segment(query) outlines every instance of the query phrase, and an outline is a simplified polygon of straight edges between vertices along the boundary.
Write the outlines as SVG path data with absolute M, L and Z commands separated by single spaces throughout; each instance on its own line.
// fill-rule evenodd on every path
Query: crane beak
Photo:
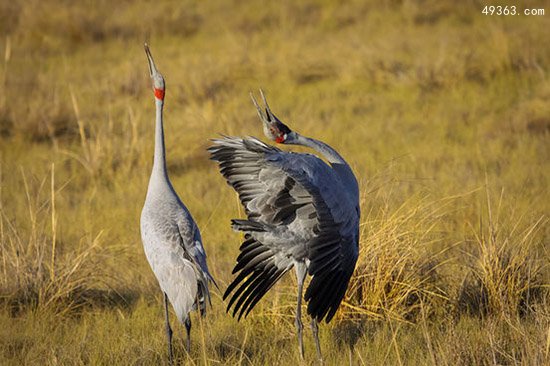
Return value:
M 255 105 L 258 115 L 259 116 L 261 121 L 265 124 L 271 124 L 277 121 L 279 121 L 277 117 L 272 113 L 268 104 L 265 96 L 261 88 L 260 90 L 260 94 L 263 102 L 265 106 L 265 114 L 255 98 L 253 93 L 251 92 L 250 91 L 250 96 L 254 105 Z
M 270 139 L 280 143 L 284 143 L 289 135 L 292 131 L 273 114 L 268 104 L 265 96 L 262 90 L 260 88 L 260 94 L 263 101 L 265 107 L 263 111 L 252 93 L 250 94 L 252 101 L 256 108 L 259 117 L 263 124 L 264 134 Z
M 158 74 L 158 71 L 156 67 L 152 56 L 148 45 L 146 42 L 144 45 L 146 56 L 147 56 L 150 73 L 151 78 L 152 77 L 157 74 Z
M 257 111 L 257 113 L 261 121 L 263 122 L 265 118 L 263 114 L 262 108 L 259 105 L 257 101 L 252 92 L 250 92 L 250 96 L 253 103 Z

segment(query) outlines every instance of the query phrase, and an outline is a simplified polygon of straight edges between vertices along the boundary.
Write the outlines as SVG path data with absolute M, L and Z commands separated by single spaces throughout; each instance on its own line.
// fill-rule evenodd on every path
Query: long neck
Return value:
M 288 142 L 290 144 L 300 145 L 312 148 L 321 154 L 331 165 L 333 169 L 338 175 L 343 182 L 350 190 L 350 191 L 358 201 L 359 193 L 358 184 L 355 176 L 349 165 L 339 153 L 327 144 L 321 141 L 311 138 L 303 136 L 295 132 L 296 138 Z
M 155 98 L 156 108 L 155 138 L 154 158 L 153 169 L 153 174 L 166 175 L 165 143 L 164 142 L 163 119 L 163 101 Z
M 311 138 L 303 136 L 295 132 L 296 138 L 291 142 L 288 143 L 292 144 L 306 146 L 314 149 L 320 153 L 329 163 L 334 164 L 342 164 L 348 166 L 347 162 L 344 160 L 340 154 L 327 144 L 321 141 Z

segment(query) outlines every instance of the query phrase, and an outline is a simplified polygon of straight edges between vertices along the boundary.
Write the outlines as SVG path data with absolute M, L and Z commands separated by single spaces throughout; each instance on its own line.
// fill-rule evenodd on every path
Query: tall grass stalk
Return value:
M 0 93 L 1 97 L 0 102 L 0 109 L 4 109 L 6 107 L 7 95 L 6 96 L 7 90 L 7 82 L 8 64 L 10 60 L 11 56 L 11 38 L 8 36 L 6 36 L 6 42 L 4 52 L 4 63 L 2 73 L 2 92 Z
M 51 252 L 50 277 L 50 280 L 53 281 L 55 280 L 55 262 L 56 250 L 57 228 L 57 219 L 55 205 L 55 163 L 51 163 L 51 200 L 50 198 L 51 205 L 51 229 L 52 233 L 51 244 L 52 245 Z

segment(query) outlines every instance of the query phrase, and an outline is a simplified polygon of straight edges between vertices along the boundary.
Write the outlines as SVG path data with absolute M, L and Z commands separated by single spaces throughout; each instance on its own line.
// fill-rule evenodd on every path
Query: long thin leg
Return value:
M 166 322 L 166 332 L 168 340 L 168 344 L 169 362 L 171 366 L 173 365 L 173 358 L 172 339 L 172 333 L 173 335 L 172 329 L 171 329 L 169 320 L 168 299 L 168 298 L 165 292 L 164 295 L 165 316 Z
M 297 301 L 297 305 L 295 323 L 297 331 L 298 341 L 300 356 L 303 361 L 304 358 L 303 333 L 303 325 L 301 319 L 301 307 L 302 299 L 303 285 L 307 272 L 306 267 L 304 263 L 295 264 L 295 268 L 298 285 Z
M 316 346 L 317 356 L 320 361 L 323 361 L 320 345 L 318 331 L 318 323 L 316 319 L 314 318 L 312 318 L 311 323 L 311 327 L 312 331 L 315 341 Z
M 187 339 L 186 348 L 188 354 L 190 352 L 191 342 L 190 336 L 191 328 L 191 320 L 188 314 L 188 318 L 185 321 L 185 326 L 187 334 Z

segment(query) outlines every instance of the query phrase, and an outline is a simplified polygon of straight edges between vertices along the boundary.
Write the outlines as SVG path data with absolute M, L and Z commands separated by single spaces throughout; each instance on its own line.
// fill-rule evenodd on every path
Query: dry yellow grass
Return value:
M 166 136 L 169 169 L 174 185 L 200 225 L 212 272 L 223 289 L 229 282 L 240 239 L 229 227 L 229 219 L 241 215 L 238 201 L 208 158 L 205 148 L 217 133 L 261 136 L 261 128 L 247 94 L 261 86 L 267 93 L 274 111 L 294 129 L 332 144 L 349 160 L 359 178 L 362 193 L 361 254 L 346 297 L 333 323 L 321 326 L 321 341 L 327 364 L 542 365 L 550 361 L 549 175 L 550 89 L 549 16 L 482 16 L 480 3 L 441 1 L 318 1 L 265 3 L 236 1 L 78 2 L 32 0 L 0 2 L 0 277 L 0 364 L 158 364 L 166 360 L 160 292 L 143 254 L 138 223 L 151 165 L 154 107 L 142 43 L 147 40 L 167 81 Z M 194 317 L 192 354 L 186 355 L 177 330 L 176 357 L 189 364 L 295 364 L 299 361 L 293 325 L 294 281 L 289 275 L 239 324 L 225 313 L 221 295 L 215 292 L 211 311 L 203 322 Z M 315 364 L 313 342 L 306 332 L 306 364 Z M 544 2 L 533 2 L 529 7 L 545 7 Z

